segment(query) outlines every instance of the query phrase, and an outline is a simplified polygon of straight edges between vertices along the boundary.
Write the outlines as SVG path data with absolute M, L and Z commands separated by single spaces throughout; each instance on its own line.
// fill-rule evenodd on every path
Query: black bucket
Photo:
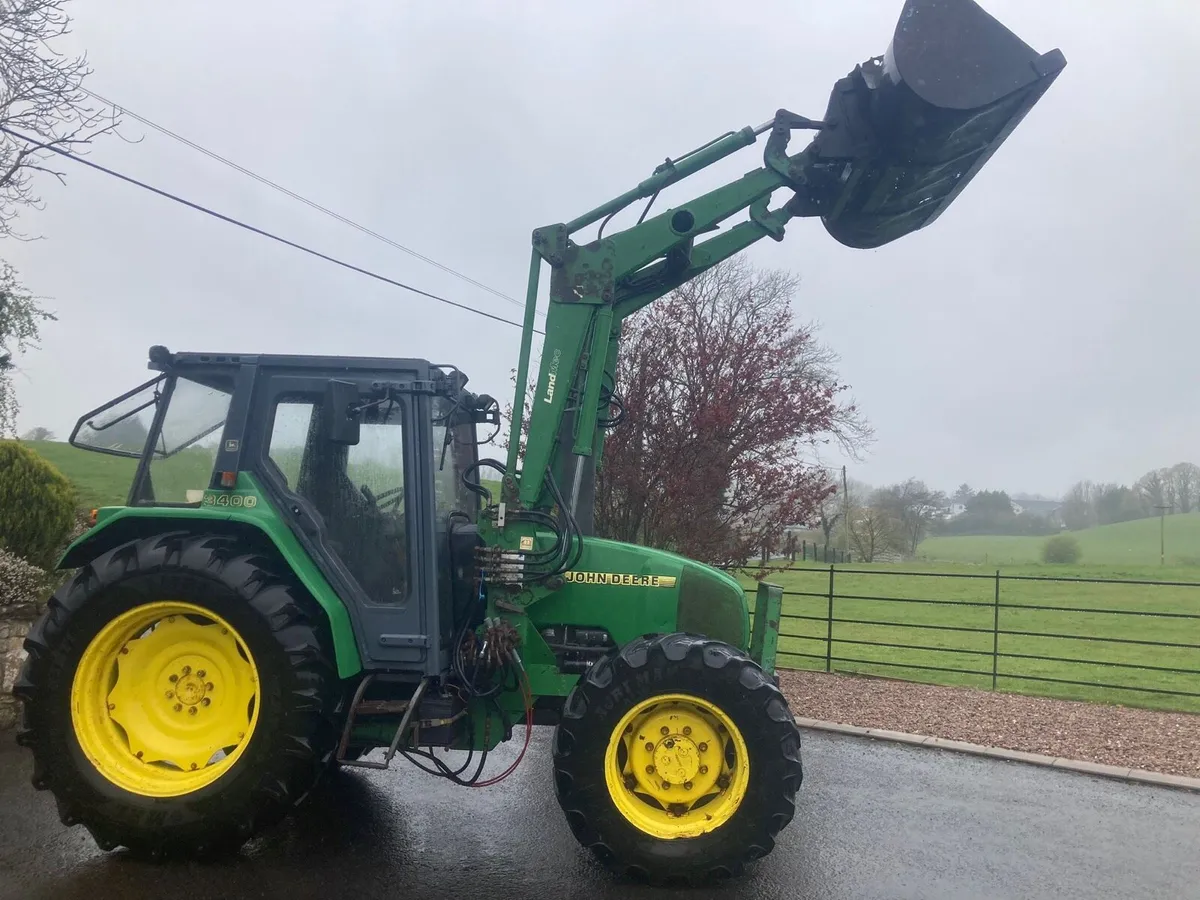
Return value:
M 929 224 L 941 214 L 1002 143 L 1067 64 L 1059 49 L 1040 55 L 971 0 L 907 0 L 886 55 L 863 64 L 835 84 L 820 133 L 793 165 L 799 190 L 789 207 L 798 215 L 821 216 L 828 232 L 840 242 L 855 248 L 875 248 Z

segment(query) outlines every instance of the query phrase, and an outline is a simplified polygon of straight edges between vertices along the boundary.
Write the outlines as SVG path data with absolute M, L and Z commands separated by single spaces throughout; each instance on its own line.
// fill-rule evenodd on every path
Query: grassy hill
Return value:
M 1160 553 L 1160 520 L 1156 517 L 1093 528 L 1071 533 L 1079 542 L 1083 553 L 1082 562 L 1090 566 L 1158 566 Z M 1003 565 L 1033 563 L 1039 561 L 1045 537 L 1003 536 L 928 537 L 918 548 L 918 556 L 923 560 Z M 1166 560 L 1168 565 L 1200 565 L 1200 512 L 1165 517 Z
M 46 441 L 30 441 L 25 443 L 59 469 L 79 490 L 81 506 L 88 507 L 123 504 L 127 498 L 137 464 L 136 460 L 102 454 L 75 448 L 64 442 Z

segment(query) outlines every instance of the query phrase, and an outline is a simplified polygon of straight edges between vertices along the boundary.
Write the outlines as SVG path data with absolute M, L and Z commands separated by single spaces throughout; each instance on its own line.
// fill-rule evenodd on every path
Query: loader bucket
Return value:
M 907 0 L 886 55 L 860 65 L 834 85 L 822 129 L 802 157 L 801 186 L 790 207 L 794 215 L 820 215 L 828 232 L 842 244 L 857 248 L 878 247 L 930 224 L 954 200 L 1052 83 L 1067 62 L 1059 49 L 1040 55 L 971 0 Z

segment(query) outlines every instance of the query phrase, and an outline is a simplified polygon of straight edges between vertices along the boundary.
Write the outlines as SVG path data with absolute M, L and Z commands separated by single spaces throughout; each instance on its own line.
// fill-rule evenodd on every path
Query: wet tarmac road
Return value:
M 681 896 L 853 900 L 912 898 L 1088 898 L 1189 898 L 1200 898 L 1200 796 L 922 749 L 880 744 L 856 738 L 807 734 L 805 749 L 806 777 L 796 821 L 785 831 L 774 853 L 737 882 L 698 891 L 661 891 L 609 878 L 575 845 L 555 803 L 549 773 L 549 729 L 538 729 L 528 758 L 513 777 L 492 789 L 461 789 L 408 769 L 339 775 L 296 817 L 257 840 L 236 859 L 218 864 L 149 865 L 97 850 L 82 827 L 62 828 L 51 797 L 30 788 L 27 753 L 0 736 L 0 899 L 106 900 L 244 898 L 398 898 L 426 900 L 437 898 L 621 898 Z M 505 747 L 490 766 L 510 758 Z

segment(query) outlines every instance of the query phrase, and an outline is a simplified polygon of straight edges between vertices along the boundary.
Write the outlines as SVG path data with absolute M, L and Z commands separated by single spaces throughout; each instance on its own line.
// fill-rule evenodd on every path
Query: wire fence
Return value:
M 783 587 L 778 654 L 779 667 L 844 672 L 1196 712 L 1200 712 L 1200 583 L 968 573 L 938 573 L 827 566 L 799 566 L 766 576 L 766 581 Z M 754 568 L 739 571 L 747 584 Z

